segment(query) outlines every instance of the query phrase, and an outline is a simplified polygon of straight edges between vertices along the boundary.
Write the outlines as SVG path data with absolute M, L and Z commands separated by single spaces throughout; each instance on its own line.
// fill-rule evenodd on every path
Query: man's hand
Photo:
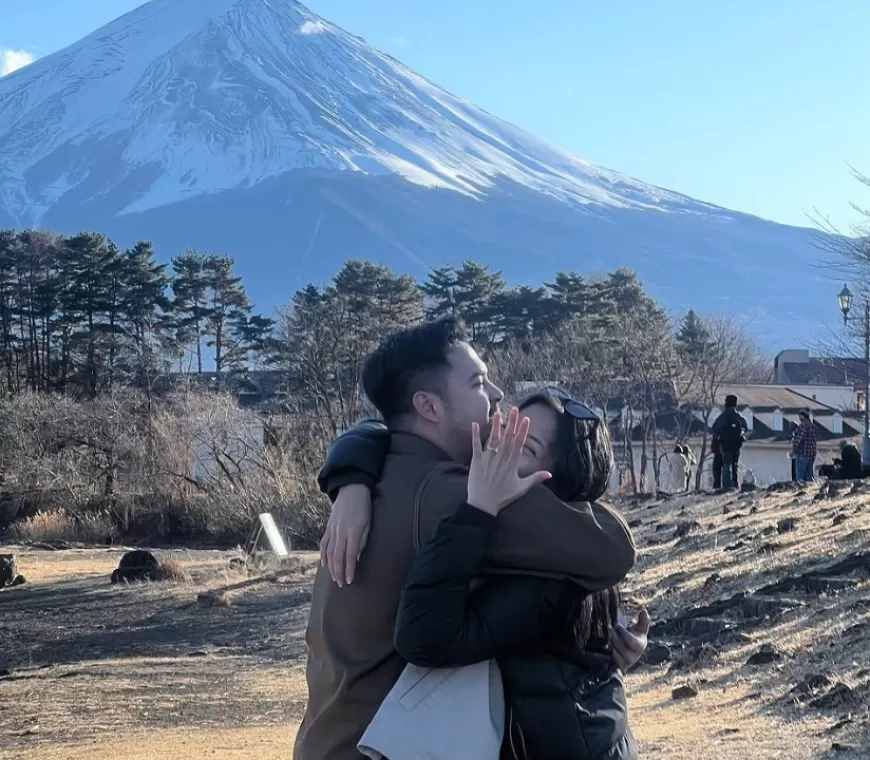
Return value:
M 371 527 L 372 501 L 368 486 L 355 484 L 342 487 L 333 505 L 323 538 L 320 543 L 321 561 L 328 569 L 333 580 L 340 587 L 353 581 L 358 560 L 366 545 Z
M 644 609 L 639 614 L 636 622 L 627 628 L 620 624 L 611 629 L 610 638 L 614 661 L 618 668 L 624 672 L 628 672 L 641 659 L 648 645 L 648 636 L 651 625 L 651 620 L 648 612 Z

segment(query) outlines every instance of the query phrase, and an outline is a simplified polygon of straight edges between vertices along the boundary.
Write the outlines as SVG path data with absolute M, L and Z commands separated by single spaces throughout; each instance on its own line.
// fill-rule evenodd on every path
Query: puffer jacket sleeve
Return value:
M 425 667 L 448 667 L 468 665 L 516 652 L 541 639 L 557 614 L 566 591 L 565 583 L 532 576 L 502 576 L 472 589 L 472 582 L 480 572 L 487 550 L 494 542 L 497 523 L 496 518 L 464 503 L 456 513 L 439 524 L 432 539 L 423 547 L 412 565 L 400 602 L 395 632 L 395 649 L 410 663 Z
M 351 484 L 363 484 L 372 489 L 379 479 L 390 447 L 390 432 L 382 422 L 375 420 L 367 420 L 359 423 L 336 439 L 331 446 L 318 476 L 318 483 L 321 491 L 334 501 L 341 487 Z

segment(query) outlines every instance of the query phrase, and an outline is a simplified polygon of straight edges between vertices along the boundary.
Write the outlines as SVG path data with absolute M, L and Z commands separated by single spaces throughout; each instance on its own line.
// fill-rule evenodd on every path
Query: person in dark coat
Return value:
M 798 427 L 797 423 L 793 422 L 792 421 L 790 429 L 790 450 L 789 455 L 791 463 L 791 480 L 795 483 L 797 480 L 797 475 L 796 460 L 791 454 L 791 448 L 793 444 Z
M 721 487 L 725 489 L 737 488 L 739 484 L 738 477 L 739 458 L 747 430 L 747 424 L 744 418 L 737 410 L 738 398 L 733 395 L 727 395 L 725 401 L 725 409 L 713 424 L 714 443 L 718 443 L 721 454 Z M 716 487 L 715 480 L 715 452 L 714 455 L 714 487 Z
M 839 444 L 840 454 L 839 458 L 834 459 L 835 470 L 834 475 L 835 479 L 859 479 L 863 477 L 863 466 L 861 454 L 855 444 L 848 441 L 842 440 Z
M 497 515 L 506 505 L 501 494 L 519 472 L 551 471 L 551 489 L 565 501 L 594 501 L 604 495 L 614 459 L 606 427 L 591 410 L 567 396 L 547 394 L 531 397 L 520 407 L 532 424 L 527 438 L 520 430 L 510 451 L 499 440 L 483 449 L 477 442 L 470 470 L 467 503 L 452 517 L 444 520 L 414 561 L 400 602 L 395 635 L 396 650 L 410 663 L 426 667 L 450 667 L 468 665 L 495 658 L 501 669 L 507 712 L 502 758 L 559 758 L 563 760 L 635 760 L 638 750 L 629 728 L 623 679 L 611 656 L 610 632 L 618 623 L 619 594 L 616 588 L 589 594 L 571 581 L 519 575 L 492 577 L 475 586 L 485 572 L 484 555 L 496 532 Z

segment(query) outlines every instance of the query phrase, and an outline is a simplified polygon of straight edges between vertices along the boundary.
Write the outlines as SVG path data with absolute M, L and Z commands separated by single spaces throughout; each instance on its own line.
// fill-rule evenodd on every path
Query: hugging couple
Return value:
M 606 489 L 614 460 L 607 427 L 594 412 L 557 388 L 547 388 L 525 400 L 503 420 L 496 409 L 502 398 L 457 318 L 446 318 L 400 332 L 385 341 L 365 362 L 362 388 L 386 423 L 362 423 L 335 440 L 319 477 L 320 487 L 335 501 L 321 548 L 323 563 L 316 575 L 307 634 L 308 706 L 296 740 L 294 760 L 418 760 L 591 760 L 634 760 L 638 751 L 629 728 L 622 673 L 637 662 L 645 649 L 650 621 L 644 610 L 630 627 L 620 612 L 618 586 L 634 564 L 636 552 L 630 530 L 618 511 L 597 502 Z

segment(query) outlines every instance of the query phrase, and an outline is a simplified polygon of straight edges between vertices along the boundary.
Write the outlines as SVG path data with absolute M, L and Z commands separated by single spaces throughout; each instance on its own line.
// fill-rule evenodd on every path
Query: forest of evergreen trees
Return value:
M 186 533 L 241 534 L 252 511 L 266 507 L 286 515 L 296 535 L 310 541 L 322 525 L 323 507 L 311 485 L 328 441 L 370 411 L 360 391 L 360 371 L 365 357 L 388 333 L 445 314 L 461 314 L 497 382 L 513 397 L 530 381 L 557 382 L 600 409 L 619 403 L 625 435 L 622 446 L 630 447 L 631 430 L 640 424 L 652 467 L 634 471 L 633 457 L 625 457 L 632 489 L 648 488 L 658 477 L 656 463 L 660 442 L 655 418 L 666 406 L 684 410 L 687 423 L 693 411 L 714 405 L 722 382 L 763 378 L 768 368 L 754 340 L 729 318 L 688 313 L 675 317 L 646 293 L 634 273 L 623 268 L 593 279 L 574 272 L 556 272 L 540 286 L 509 287 L 500 273 L 472 261 L 433 270 L 423 282 L 367 261 L 349 259 L 331 281 L 300 288 L 272 317 L 255 312 L 231 257 L 187 250 L 163 265 L 147 241 L 124 251 L 100 233 L 85 232 L 69 237 L 34 230 L 0 230 L 0 450 L 6 491 L 65 489 L 82 505 L 74 520 L 103 508 L 111 525 L 130 530 L 130 503 L 182 506 L 189 520 L 193 502 L 202 506 L 198 528 L 189 524 Z M 254 468 L 237 460 L 234 426 L 249 423 L 218 393 L 238 371 L 267 368 L 281 378 L 283 419 L 269 438 L 281 444 Z M 211 399 L 172 396 L 173 384 L 158 382 L 172 374 L 199 375 L 212 372 Z M 203 483 L 193 469 L 204 440 L 220 466 Z M 7 514 L 5 523 L 35 518 L 32 500 Z M 219 528 L 211 527 L 219 500 L 226 501 Z M 180 441 L 189 442 L 169 460 L 162 454 Z M 149 502 L 148 494 L 157 488 L 162 496 Z

